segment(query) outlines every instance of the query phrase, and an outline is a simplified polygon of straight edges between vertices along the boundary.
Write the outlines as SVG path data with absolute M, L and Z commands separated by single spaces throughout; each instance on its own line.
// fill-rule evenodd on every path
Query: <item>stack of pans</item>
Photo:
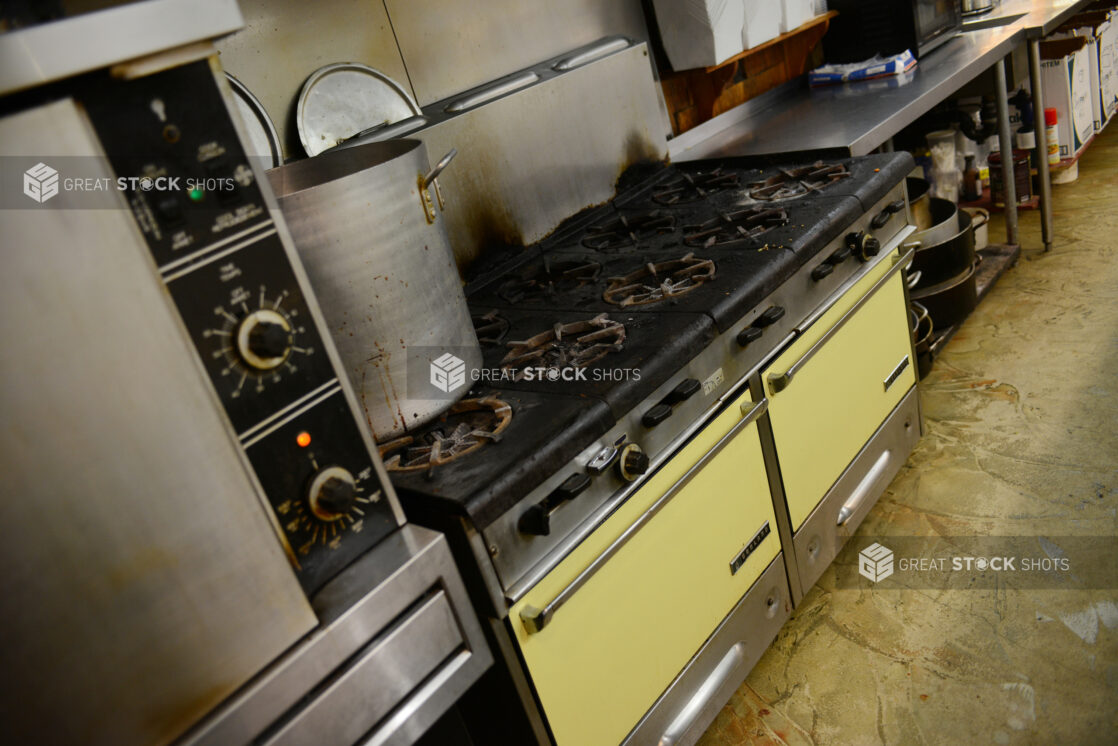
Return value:
M 937 330 L 945 330 L 965 319 L 977 304 L 975 239 L 971 216 L 948 200 L 927 197 L 929 226 L 915 233 L 906 245 L 917 249 L 910 271 L 913 276 L 920 272 L 911 290 L 911 299 L 918 302 L 927 309 Z M 910 194 L 916 190 L 909 184 Z

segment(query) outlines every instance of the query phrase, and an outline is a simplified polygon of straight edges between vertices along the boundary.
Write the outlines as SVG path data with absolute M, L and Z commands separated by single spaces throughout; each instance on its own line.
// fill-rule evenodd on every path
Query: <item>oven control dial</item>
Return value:
M 271 370 L 281 365 L 286 359 L 292 348 L 293 336 L 291 325 L 283 315 L 271 309 L 259 309 L 251 313 L 240 322 L 236 334 L 236 344 L 238 353 L 245 363 L 255 369 L 263 371 Z
M 863 231 L 858 231 L 847 236 L 845 242 L 859 261 L 865 262 L 879 253 L 881 246 L 880 241 L 871 234 Z
M 357 503 L 358 491 L 355 478 L 348 470 L 337 466 L 331 466 L 319 470 L 312 478 L 307 489 L 307 501 L 313 515 L 320 520 L 329 522 L 343 518 Z
M 621 477 L 628 481 L 632 481 L 647 472 L 650 466 L 650 460 L 647 454 L 637 445 L 632 443 L 625 446 L 619 460 L 618 467 Z

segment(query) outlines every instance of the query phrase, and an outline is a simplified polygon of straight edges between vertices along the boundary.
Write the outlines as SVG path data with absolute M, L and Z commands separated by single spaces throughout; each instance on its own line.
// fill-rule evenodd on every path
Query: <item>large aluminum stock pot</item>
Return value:
M 391 439 L 425 423 L 445 410 L 470 387 L 460 383 L 445 394 L 426 384 L 425 373 L 432 362 L 449 352 L 464 363 L 466 372 L 480 367 L 482 357 L 440 211 L 442 199 L 435 178 L 454 155 L 453 150 L 432 170 L 422 141 L 402 139 L 374 143 L 327 153 L 269 171 L 268 176 L 355 389 L 361 397 L 368 421 L 377 440 Z

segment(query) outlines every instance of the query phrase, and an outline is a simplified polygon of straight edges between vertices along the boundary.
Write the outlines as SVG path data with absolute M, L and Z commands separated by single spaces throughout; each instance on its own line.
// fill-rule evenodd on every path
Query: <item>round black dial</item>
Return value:
M 626 480 L 630 481 L 647 472 L 650 466 L 650 460 L 647 454 L 636 444 L 628 444 L 623 450 L 621 458 L 618 466 L 621 476 Z
M 292 329 L 286 318 L 275 310 L 261 309 L 251 313 L 240 322 L 237 332 L 237 350 L 242 360 L 251 367 L 258 370 L 271 370 L 282 364 L 290 352 L 292 344 Z
M 331 466 L 320 470 L 313 476 L 308 488 L 307 501 L 314 516 L 323 521 L 334 521 L 343 517 L 356 505 L 358 494 L 355 477 L 347 470 L 337 466 Z

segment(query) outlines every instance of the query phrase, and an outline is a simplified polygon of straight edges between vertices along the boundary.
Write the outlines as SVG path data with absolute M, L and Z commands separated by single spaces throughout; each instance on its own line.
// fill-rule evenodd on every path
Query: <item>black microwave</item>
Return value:
M 886 56 L 900 53 L 908 49 L 918 58 L 946 42 L 962 29 L 961 0 L 828 0 L 829 9 L 838 11 L 824 39 L 824 51 L 828 62 L 855 62 L 871 58 L 876 53 Z

